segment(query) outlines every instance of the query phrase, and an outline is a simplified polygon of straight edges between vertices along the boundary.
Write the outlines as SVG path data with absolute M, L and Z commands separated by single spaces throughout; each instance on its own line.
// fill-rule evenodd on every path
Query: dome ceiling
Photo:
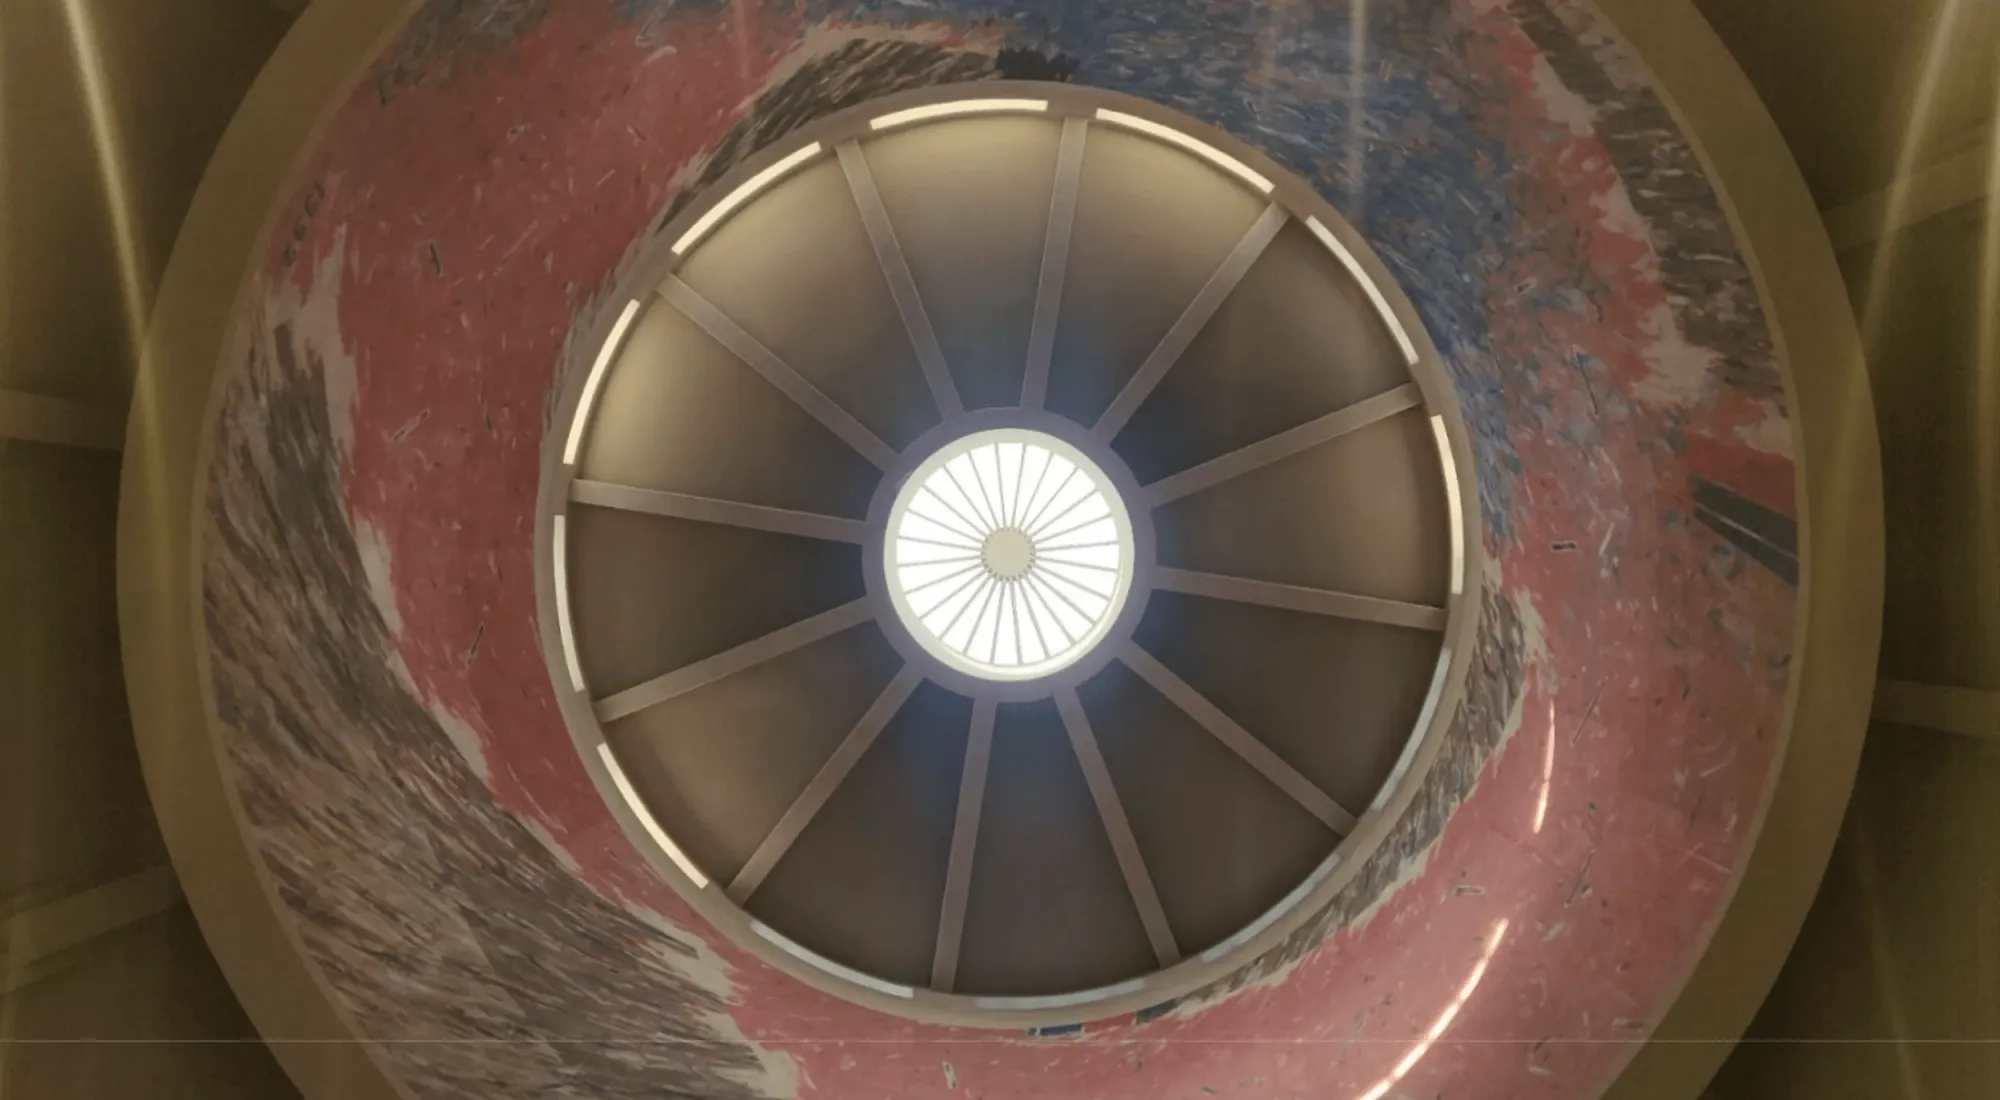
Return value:
M 1559 0 L 1370 5 L 1362 22 L 1338 5 L 1045 6 L 656 4 L 640 0 L 439 0 L 420 7 L 304 163 L 238 321 L 211 439 L 202 573 L 209 687 L 247 832 L 310 960 L 391 1075 L 417 1096 L 1239 1096 L 1428 1094 L 1474 1078 L 1505 1094 L 1593 1097 L 1665 1009 L 1720 911 L 1770 776 L 1788 684 L 1798 555 L 1785 389 L 1751 278 L 1699 161 L 1633 60 L 1585 5 Z M 1415 309 L 1465 423 L 1484 565 L 1466 594 L 1479 608 L 1463 694 L 1408 805 L 1312 919 L 1228 978 L 1085 1028 L 1043 1020 L 1037 1036 L 919 1024 L 813 989 L 708 925 L 627 836 L 573 744 L 538 629 L 535 531 L 543 462 L 644 257 L 739 168 L 812 121 L 880 96 L 990 78 L 1069 81 L 1166 105 L 1237 139 L 1306 183 L 1353 227 Z M 1249 506 L 1222 493 L 1189 495 L 1182 552 L 1197 568 L 1277 579 L 1285 568 Z M 1295 644 L 1260 654 L 1287 683 L 1338 685 L 1358 667 Z M 1224 708 L 1248 730 L 1281 729 L 1289 695 L 1246 690 Z M 1194 371 L 1172 373 L 1132 422 L 1201 406 Z M 1160 336 L 1137 327 L 1093 352 L 1132 371 Z M 1145 484 L 1207 456 L 1134 451 L 1123 458 Z M 1221 602 L 1197 645 L 1223 645 L 1250 613 Z M 1313 520 L 1366 514 L 1373 494 L 1326 494 Z M 886 417 L 871 429 L 895 445 L 925 430 Z M 723 448 L 729 424 L 676 423 Z M 1157 729 L 1179 718 L 1155 699 Z
M 977 82 L 894 96 L 819 119 L 760 153 L 654 238 L 588 371 L 568 378 L 545 450 L 539 621 L 564 717 L 599 788 L 661 875 L 736 945 L 836 994 L 919 1020 L 1014 1028 L 1103 1018 L 1155 1006 L 1229 975 L 1292 933 L 1347 884 L 1421 782 L 1457 700 L 1474 623 L 1464 425 L 1420 320 L 1353 231 L 1301 181 L 1237 142 L 1142 100 L 1050 82 Z

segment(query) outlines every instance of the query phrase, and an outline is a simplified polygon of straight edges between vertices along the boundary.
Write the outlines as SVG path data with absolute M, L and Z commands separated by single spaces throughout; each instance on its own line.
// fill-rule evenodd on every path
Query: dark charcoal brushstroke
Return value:
M 1000 49 L 993 60 L 996 73 L 1001 79 L 1038 81 L 1067 82 L 1072 81 L 1078 66 L 1073 60 L 1061 54 L 1046 54 L 1026 48 L 1009 47 Z
M 1693 514 L 1697 520 L 1749 557 L 1768 568 L 1788 584 L 1796 586 L 1798 582 L 1799 567 L 1796 555 L 1761 537 L 1754 531 L 1747 530 L 1727 517 L 1707 507 L 1697 506 Z
M 1741 259 L 1733 229 L 1701 163 L 1664 102 L 1650 87 L 1623 87 L 1597 51 L 1606 44 L 1595 16 L 1564 0 L 1508 0 L 1507 9 L 1538 48 L 1565 87 L 1587 100 L 1597 115 L 1594 131 L 1628 190 L 1633 207 L 1655 235 L 1654 246 L 1661 258 L 1661 276 L 1677 320 L 1690 342 L 1718 353 L 1718 380 L 1755 397 L 1784 403 L 1783 385 L 1754 281 Z
M 394 1041 L 383 1053 L 410 1085 L 433 1097 L 749 1098 L 761 1065 L 748 1045 L 717 1035 L 707 1022 L 728 1006 L 676 971 L 661 951 L 693 951 L 593 892 L 493 797 L 448 736 L 401 678 L 390 632 L 373 600 L 341 497 L 321 363 L 280 325 L 274 362 L 253 357 L 232 385 L 210 474 L 203 592 L 217 703 L 252 833 L 310 955 L 368 1036 Z M 316 858 L 329 848 L 342 854 L 332 865 Z
M 1699 476 L 1691 478 L 1692 493 L 1697 507 L 1706 509 L 1736 525 L 1788 555 L 1797 556 L 1797 520 L 1750 498 L 1729 487 Z

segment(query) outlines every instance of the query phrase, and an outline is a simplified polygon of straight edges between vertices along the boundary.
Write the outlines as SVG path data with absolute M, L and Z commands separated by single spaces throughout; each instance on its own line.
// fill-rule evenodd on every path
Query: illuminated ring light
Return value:
M 665 245 L 643 259 L 602 317 L 587 370 L 566 385 L 543 488 L 543 638 L 565 718 L 603 797 L 660 874 L 712 925 L 766 961 L 833 994 L 916 1019 L 972 1026 L 1057 1026 L 1137 1010 L 1223 979 L 1293 934 L 1350 880 L 1402 812 L 1450 723 L 1479 604 L 1466 596 L 1482 564 L 1462 488 L 1470 448 L 1437 355 L 1358 237 L 1301 180 L 1274 177 L 1137 100 L 1087 89 L 1011 83 L 983 96 L 924 102 L 936 89 L 825 118 L 746 167 L 741 181 L 674 223 Z M 873 625 L 886 635 L 905 663 L 852 734 L 881 730 L 924 682 L 973 699 L 969 744 L 994 737 L 996 707 L 1051 700 L 1071 738 L 1093 738 L 1078 709 L 1078 687 L 1118 660 L 1217 736 L 1256 739 L 1129 639 L 1153 591 L 1301 608 L 1316 593 L 1155 564 L 1153 519 L 1162 505 L 1199 490 L 1200 470 L 1142 483 L 1109 444 L 1137 407 L 1117 403 L 1091 426 L 1050 413 L 1024 382 L 1020 404 L 969 410 L 937 393 L 941 423 L 901 448 L 887 445 L 681 277 L 682 270 L 729 221 L 790 177 L 838 161 L 866 221 L 894 295 L 910 274 L 896 247 L 866 161 L 875 136 L 973 116 L 1043 116 L 1060 129 L 1070 192 L 1054 203 L 1073 217 L 1084 134 L 1103 129 L 1137 135 L 1204 161 L 1265 203 L 1263 247 L 1287 219 L 1302 228 L 1336 261 L 1373 308 L 1409 378 L 1394 389 L 1322 417 L 1422 415 L 1442 473 L 1449 570 L 1435 607 L 1372 601 L 1405 616 L 1398 625 L 1441 632 L 1441 645 L 1412 728 L 1398 732 L 1394 763 L 1366 805 L 1339 806 L 1321 790 L 1311 812 L 1336 830 L 1337 842 L 1293 887 L 1221 940 L 1177 951 L 1155 898 L 1147 931 L 1160 968 L 1106 984 L 1006 994 L 963 991 L 954 986 L 959 928 L 941 925 L 930 979 L 895 977 L 824 955 L 758 916 L 758 888 L 798 833 L 776 828 L 744 866 L 705 866 L 655 813 L 656 784 L 605 737 L 606 726 L 709 681 L 711 663 L 737 670 L 771 658 L 748 653 L 778 634 L 815 640 Z M 571 611 L 577 506 L 644 512 L 859 545 L 867 595 L 727 652 L 619 691 L 596 689 Z M 655 310 L 678 311 L 883 473 L 864 520 L 596 481 L 588 471 L 594 416 L 635 332 Z M 918 288 L 901 286 L 906 324 Z M 964 893 L 942 907 L 964 918 Z
M 962 673 L 988 680 L 1026 680 L 1054 673 L 1078 661 L 1104 638 L 1129 595 L 1133 581 L 1134 537 L 1130 517 L 1112 481 L 1085 454 L 1051 435 L 1027 430 L 995 429 L 966 436 L 937 451 L 905 482 L 890 512 L 885 548 L 888 589 L 897 615 L 925 651 Z

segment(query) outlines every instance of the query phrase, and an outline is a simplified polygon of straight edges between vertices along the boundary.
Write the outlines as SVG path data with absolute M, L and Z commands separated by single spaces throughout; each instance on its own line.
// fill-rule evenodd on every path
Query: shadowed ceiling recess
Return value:
M 743 947 L 822 989 L 920 1019 L 1001 1026 L 1100 1016 L 1174 998 L 1227 974 L 1307 919 L 1376 842 L 1449 717 L 1439 704 L 1477 608 L 1465 596 L 1479 543 L 1462 506 L 1465 430 L 1416 316 L 1353 231 L 1301 182 L 1226 135 L 1143 101 L 1068 85 L 997 83 L 894 97 L 812 123 L 765 151 L 674 219 L 622 287 L 591 368 L 568 381 L 544 470 L 538 563 L 545 648 L 570 730 L 613 812 L 673 887 Z

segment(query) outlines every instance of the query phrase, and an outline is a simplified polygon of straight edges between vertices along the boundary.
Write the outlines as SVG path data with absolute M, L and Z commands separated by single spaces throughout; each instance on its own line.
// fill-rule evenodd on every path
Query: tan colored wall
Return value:
M 1931 160 L 1959 151 L 1992 117 L 1991 73 L 2000 65 L 2000 5 L 1988 0 L 1694 0 L 1752 80 L 1781 129 L 1820 205 L 1833 208 L 1883 186 L 1895 175 L 1935 35 L 1942 35 L 1950 45 L 1932 71 L 1928 126 L 1918 139 L 1919 154 Z
M 182 906 L 152 920 L 101 939 L 84 948 L 87 958 L 18 991 L 0 1004 L 0 1028 L 8 1041 L 0 1050 L 0 1097 L 25 1100 L 240 1100 L 276 1100 L 297 1095 L 272 1057 L 262 1047 L 208 953 L 190 913 Z
M 2000 727 L 1986 739 L 1878 723 L 1871 728 L 1850 811 L 1815 906 L 1776 987 L 1748 1034 L 1709 1090 L 1713 1100 L 1800 1096 L 1828 1100 L 1940 1100 L 2000 1096 Z M 1867 339 L 1883 459 L 1887 560 L 1881 678 L 1923 684 L 2000 691 L 2000 248 L 1993 197 L 1980 201 L 1975 185 L 1954 208 L 1841 254 L 1843 273 Z M 1952 0 L 1886 4 L 1870 0 L 1704 0 L 1700 5 L 1759 87 L 1835 226 L 1842 212 L 1890 196 L 1906 143 L 1910 167 L 1936 181 L 1937 167 L 1994 138 L 2000 69 L 2000 2 L 1957 0 L 1956 22 L 1939 34 L 1931 21 L 1952 12 Z
M 1932 218 L 1878 245 L 1853 250 L 1841 258 L 1857 311 L 1870 318 L 1875 340 L 1871 371 L 1884 447 L 1888 564 L 1882 678 L 2000 691 L 2000 348 L 1990 343 L 2000 336 L 2000 271 L 1981 271 L 1991 220 L 1975 204 Z M 1989 345 L 1980 347 L 1982 323 Z
M 114 563 L 120 458 L 117 452 L 0 437 L 0 1097 L 280 1098 L 294 1092 L 252 1031 L 183 905 L 147 905 L 128 913 L 87 901 L 81 910 L 118 926 L 79 945 L 51 953 L 27 933 L 39 914 L 89 889 L 161 866 L 166 858 L 134 749 L 120 669 Z M 0 401 L 56 397 L 109 424 L 120 421 L 130 393 L 134 326 L 124 310 L 129 286 L 145 307 L 212 149 L 246 87 L 288 23 L 268 0 L 0 0 L 0 392 Z M 110 216 L 92 107 L 75 48 L 78 25 L 95 48 L 102 80 L 96 100 L 123 170 L 124 217 Z M 51 1042 L 82 1038 L 123 1040 L 110 1046 Z M 117 226 L 133 231 L 121 247 Z
M 0 441 L 0 590 L 5 592 L 5 626 L 0 631 L 0 707 L 5 707 L 5 737 L 0 742 L 0 915 L 47 901 L 165 861 L 128 729 L 118 660 L 113 563 L 119 462 L 118 454 L 15 440 Z
M 1761 1043 L 1738 1048 L 1711 1089 L 1712 1100 L 1745 1100 L 1797 1096 L 1828 1100 L 1966 1100 L 2000 1093 L 2000 935 L 2000 770 L 2000 751 L 1968 737 L 1877 724 L 1864 755 L 1862 779 L 1818 902 L 1779 983 L 1750 1031 Z
M 1777 1042 L 1739 1048 L 1712 1091 L 1715 1100 L 1802 1094 L 1829 1100 L 1943 1100 L 2000 1095 L 2000 729 L 1990 740 L 1876 722 L 1872 727 L 1854 797 L 1830 870 L 1801 939 L 1750 1034 L 1763 1040 L 1811 1040 L 1811 1045 Z M 1870 366 L 1882 431 L 1889 562 L 1881 671 L 1885 679 L 1988 689 L 2000 688 L 2000 539 L 2000 465 L 1992 453 L 2000 433 L 1992 397 L 2000 378 L 1994 347 L 1979 348 L 1979 325 L 2000 313 L 2000 280 L 1982 279 L 1980 258 L 1988 218 L 1975 206 L 1933 218 L 1898 236 L 1873 300 L 1878 344 Z M 1865 301 L 1876 247 L 1843 257 L 1859 307 Z
M 73 24 L 95 48 L 103 106 L 124 177 L 136 281 L 148 303 L 210 154 L 249 83 L 289 23 L 286 15 L 268 0 L 0 0 L 0 213 L 0 388 L 79 400 L 123 402 L 130 390 L 132 333 L 121 306 L 121 254 L 100 168 L 91 97 L 86 93 Z

